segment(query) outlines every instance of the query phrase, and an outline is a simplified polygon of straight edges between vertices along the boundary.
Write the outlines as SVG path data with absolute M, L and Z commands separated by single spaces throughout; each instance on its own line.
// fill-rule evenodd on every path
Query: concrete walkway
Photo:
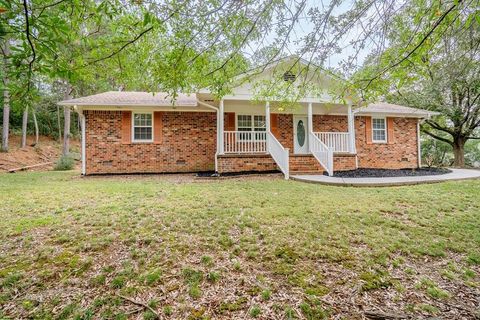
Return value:
M 365 187 L 388 186 L 413 185 L 416 184 L 433 183 L 449 181 L 472 179 L 480 179 L 480 170 L 466 169 L 450 169 L 452 172 L 440 175 L 419 176 L 397 177 L 387 177 L 353 178 L 332 177 L 321 175 L 295 175 L 290 177 L 291 179 L 304 182 L 324 184 L 328 185 Z

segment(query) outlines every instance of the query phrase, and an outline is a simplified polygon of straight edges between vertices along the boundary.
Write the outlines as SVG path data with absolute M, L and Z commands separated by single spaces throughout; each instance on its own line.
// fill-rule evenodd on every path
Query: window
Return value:
M 133 113 L 133 141 L 140 142 L 149 142 L 153 141 L 153 132 L 152 117 L 152 113 Z
M 386 142 L 387 140 L 386 127 L 386 119 L 384 118 L 372 118 L 372 138 L 373 142 Z
M 266 132 L 266 120 L 265 116 L 261 115 L 238 115 L 237 118 L 237 131 L 253 132 L 251 131 L 260 132 Z M 240 134 L 240 140 L 250 140 L 253 134 Z M 267 137 L 262 133 L 258 133 L 260 134 L 255 134 L 255 140 L 263 140 Z

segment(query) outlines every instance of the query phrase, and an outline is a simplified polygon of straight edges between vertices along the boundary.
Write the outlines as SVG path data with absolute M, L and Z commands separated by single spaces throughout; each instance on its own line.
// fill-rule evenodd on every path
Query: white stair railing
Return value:
M 310 143 L 310 151 L 321 165 L 325 168 L 329 176 L 333 176 L 333 152 L 331 148 L 330 148 L 317 137 L 318 136 L 311 132 L 309 133 Z
M 267 132 L 267 150 L 270 154 L 284 175 L 287 180 L 289 179 L 289 148 L 284 148 L 271 132 Z
M 351 151 L 350 146 L 350 133 L 346 132 L 312 132 L 318 138 L 329 148 L 334 152 L 342 152 L 346 153 Z

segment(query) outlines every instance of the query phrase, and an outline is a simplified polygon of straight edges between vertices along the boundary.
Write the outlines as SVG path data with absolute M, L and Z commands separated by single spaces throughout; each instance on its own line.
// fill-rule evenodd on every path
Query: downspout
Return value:
M 352 141 L 353 145 L 353 150 L 355 154 L 355 169 L 358 169 L 359 167 L 359 163 L 358 154 L 356 148 L 356 139 L 355 126 L 355 122 L 356 112 L 357 114 L 358 110 L 353 110 L 352 108 L 351 113 L 352 119 L 353 125 L 352 123 L 353 137 Z
M 84 177 L 86 174 L 86 121 L 84 113 L 83 115 L 83 111 L 80 107 L 80 109 L 76 106 L 74 106 L 74 110 L 78 112 L 80 118 L 81 132 L 81 173 Z
M 417 162 L 418 168 L 421 168 L 421 148 L 420 131 L 420 122 L 424 120 L 418 119 L 417 124 Z
M 219 136 L 220 129 L 219 131 L 220 122 L 219 120 L 220 114 L 219 109 L 214 106 L 211 105 L 201 101 L 198 99 L 197 98 L 197 103 L 208 108 L 212 109 L 216 111 L 217 125 L 217 143 L 215 155 L 215 171 L 217 174 L 218 170 L 218 163 L 219 145 L 220 141 Z

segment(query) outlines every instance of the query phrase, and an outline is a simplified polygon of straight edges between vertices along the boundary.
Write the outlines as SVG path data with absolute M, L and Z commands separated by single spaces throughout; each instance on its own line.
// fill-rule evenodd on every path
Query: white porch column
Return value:
M 351 102 L 349 102 L 348 107 L 348 122 L 349 142 L 349 152 L 352 153 L 356 153 L 355 138 L 354 116 L 352 109 L 352 105 Z
M 218 126 L 219 124 L 218 133 L 218 153 L 221 155 L 225 154 L 224 153 L 224 100 L 222 99 L 219 104 L 219 121 Z
M 266 132 L 269 133 L 271 132 L 270 121 L 270 105 L 268 100 L 265 105 L 266 128 Z
M 308 138 L 307 138 L 308 140 L 309 150 L 307 151 L 311 152 L 312 146 L 312 142 L 310 138 L 310 133 L 314 134 L 313 133 L 313 109 L 312 104 L 310 101 L 308 104 L 307 114 L 308 116 L 308 134 L 307 132 Z

